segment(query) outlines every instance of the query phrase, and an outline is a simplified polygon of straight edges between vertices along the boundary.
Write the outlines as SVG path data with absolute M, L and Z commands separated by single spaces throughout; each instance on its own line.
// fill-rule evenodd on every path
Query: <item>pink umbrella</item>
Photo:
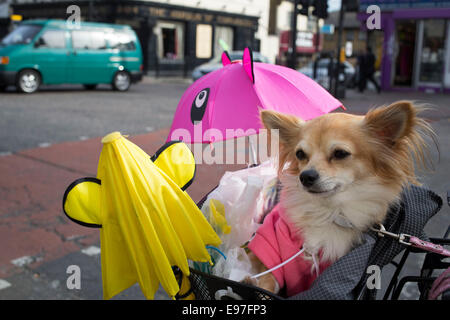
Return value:
M 263 63 L 253 63 L 251 50 L 245 48 L 242 61 L 235 61 L 231 62 L 226 51 L 222 55 L 223 67 L 202 77 L 191 85 L 184 93 L 177 107 L 168 140 L 182 140 L 187 143 L 210 143 L 257 133 L 262 126 L 259 117 L 259 109 L 268 109 L 297 116 L 304 120 L 309 120 L 343 106 L 339 101 L 313 80 L 295 70 L 281 66 Z

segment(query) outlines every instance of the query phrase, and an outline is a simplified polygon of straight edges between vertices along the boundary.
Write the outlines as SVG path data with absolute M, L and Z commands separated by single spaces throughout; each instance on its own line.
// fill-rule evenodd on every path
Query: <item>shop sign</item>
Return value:
M 372 5 L 376 5 L 382 10 L 405 9 L 431 8 L 450 8 L 450 0 L 360 0 L 359 8 L 360 12 L 365 12 L 367 8 Z
M 316 52 L 316 42 L 320 37 L 313 33 L 308 31 L 297 31 L 296 48 L 297 52 L 302 53 L 312 53 Z M 280 33 L 280 51 L 284 52 L 289 50 L 290 43 L 289 41 L 291 33 L 288 29 Z M 321 49 L 321 41 L 319 40 L 319 47 L 319 52 Z
M 331 24 L 324 24 L 321 28 L 320 32 L 323 34 L 334 34 L 335 28 L 335 26 Z
M 195 12 L 184 10 L 153 7 L 148 7 L 148 11 L 149 15 L 154 17 L 166 19 L 174 19 L 191 21 L 201 23 L 216 23 L 226 25 L 231 25 L 243 27 L 251 27 L 255 26 L 254 20 L 237 17 L 228 16 L 224 16 L 212 13 L 207 13 Z
M 314 40 L 313 42 L 314 37 L 313 33 L 309 32 L 302 31 L 298 31 L 297 33 L 296 46 L 299 47 L 308 48 L 312 48 L 314 45 Z

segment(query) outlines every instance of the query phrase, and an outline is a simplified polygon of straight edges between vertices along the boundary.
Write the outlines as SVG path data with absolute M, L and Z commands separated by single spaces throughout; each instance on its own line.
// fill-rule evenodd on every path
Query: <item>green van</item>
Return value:
M 15 85 L 19 91 L 27 93 L 35 92 L 41 84 L 60 84 L 67 83 L 84 85 L 86 89 L 92 90 L 99 84 L 111 84 L 114 90 L 125 91 L 130 87 L 131 83 L 141 80 L 143 71 L 141 46 L 135 33 L 129 26 L 100 23 L 82 22 L 77 25 L 73 25 L 61 20 L 29 20 L 22 23 L 0 42 L 0 91 L 10 85 Z

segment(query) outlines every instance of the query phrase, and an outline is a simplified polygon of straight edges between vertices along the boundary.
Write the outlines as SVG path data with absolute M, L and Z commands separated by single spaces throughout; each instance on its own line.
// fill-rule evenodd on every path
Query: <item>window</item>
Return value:
M 358 31 L 351 30 L 347 30 L 345 34 L 346 34 L 346 41 L 353 41 L 355 39 L 354 34 Z
M 134 51 L 136 48 L 134 40 L 134 38 L 131 34 L 124 32 L 117 32 L 117 31 L 107 35 L 108 43 L 110 48 L 113 49 L 117 49 L 121 51 Z
M 74 49 L 89 49 L 93 50 L 106 49 L 106 42 L 104 33 L 100 31 L 72 31 L 72 43 Z
M 393 84 L 396 86 L 411 86 L 414 81 L 413 69 L 416 49 L 417 25 L 418 20 L 408 19 L 404 20 L 397 20 L 395 27 L 395 49 L 393 50 L 395 55 L 395 64 L 393 70 Z
M 228 51 L 232 51 L 233 49 L 233 35 L 234 37 L 233 28 L 231 27 L 219 26 L 215 26 L 214 54 L 216 56 L 221 56 L 221 55 L 224 50 Z
M 334 42 L 335 36 L 334 34 L 324 34 L 325 40 L 324 38 L 325 42 Z
M 51 48 L 58 49 L 65 48 L 66 46 L 65 35 L 65 31 L 59 30 L 47 30 L 49 31 L 44 31 L 44 32 L 36 44 L 36 47 L 43 48 Z
M 13 31 L 6 36 L 1 42 L 1 44 L 5 45 L 20 44 L 26 44 L 31 42 L 37 34 L 42 28 L 41 26 L 35 25 L 29 25 L 25 24 L 19 26 Z
M 91 49 L 101 50 L 102 49 L 106 49 L 106 42 L 105 35 L 103 32 L 99 31 L 94 31 L 96 32 L 91 32 Z
M 90 40 L 89 33 L 85 31 L 73 31 L 72 34 L 72 42 L 73 48 L 78 49 L 88 49 L 90 44 Z
M 198 24 L 196 28 L 196 57 L 201 59 L 203 58 L 204 59 L 211 58 L 212 52 L 212 26 L 210 25 L 202 24 Z
M 445 20 L 441 19 L 430 19 L 424 21 L 423 40 L 422 51 L 420 57 L 420 82 L 429 82 L 440 83 L 442 80 L 442 71 L 444 67 L 445 37 Z
M 367 41 L 367 31 L 361 31 L 361 29 L 358 33 L 358 40 L 363 41 Z
M 162 28 L 163 53 L 163 57 L 171 59 L 176 58 L 177 54 L 176 28 Z
M 182 60 L 184 57 L 184 23 L 158 21 L 155 28 L 155 32 L 157 36 L 157 54 L 159 58 L 166 61 L 173 60 Z
M 316 33 L 317 31 L 317 18 L 314 16 L 311 15 L 307 17 L 307 27 L 306 31 L 311 31 L 309 32 Z

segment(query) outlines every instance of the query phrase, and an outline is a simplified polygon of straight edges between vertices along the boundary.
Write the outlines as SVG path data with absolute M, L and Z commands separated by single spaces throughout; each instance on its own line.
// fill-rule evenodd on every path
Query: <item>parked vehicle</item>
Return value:
M 316 78 L 315 80 L 325 88 L 329 88 L 329 77 L 328 73 L 330 65 L 330 58 L 323 58 L 318 61 Z M 356 73 L 355 69 L 351 63 L 344 61 L 343 63 L 344 69 L 344 73 L 339 76 L 340 77 L 339 82 L 344 83 L 347 88 L 353 88 L 356 84 Z M 305 66 L 297 70 L 300 72 L 313 79 L 314 67 L 314 61 L 311 61 Z
M 208 62 L 198 66 L 193 70 L 192 75 L 192 79 L 195 81 L 204 75 L 211 72 L 216 70 L 222 68 L 221 56 L 219 55 L 214 58 Z M 260 62 L 269 63 L 269 59 L 258 52 L 252 52 L 253 60 L 255 62 Z M 237 60 L 241 60 L 243 55 L 243 51 L 234 51 L 228 52 L 231 61 Z
M 82 84 L 89 90 L 95 89 L 98 84 L 111 84 L 114 90 L 125 91 L 129 89 L 131 83 L 139 81 L 142 77 L 142 53 L 139 41 L 135 33 L 129 26 L 99 23 L 83 22 L 76 26 L 67 23 L 61 20 L 30 20 L 22 23 L 0 42 L 0 89 L 4 89 L 10 85 L 15 85 L 20 92 L 31 93 L 36 92 L 41 84 Z

